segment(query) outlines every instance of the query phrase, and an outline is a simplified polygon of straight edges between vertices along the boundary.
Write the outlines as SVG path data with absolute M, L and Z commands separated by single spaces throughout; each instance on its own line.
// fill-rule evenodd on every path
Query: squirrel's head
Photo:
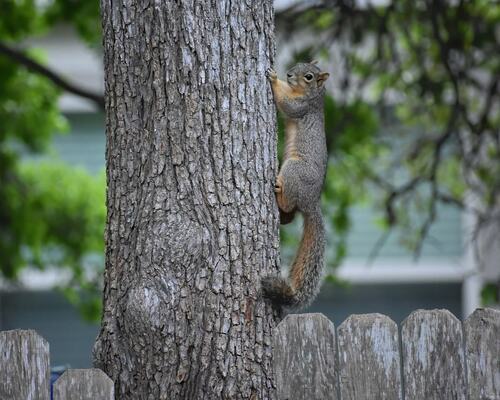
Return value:
M 313 61 L 309 63 L 299 63 L 287 71 L 287 81 L 289 85 L 300 90 L 302 92 L 308 97 L 313 97 L 324 92 L 324 84 L 329 76 L 329 73 L 320 71 L 322 70 L 317 65 L 317 61 Z

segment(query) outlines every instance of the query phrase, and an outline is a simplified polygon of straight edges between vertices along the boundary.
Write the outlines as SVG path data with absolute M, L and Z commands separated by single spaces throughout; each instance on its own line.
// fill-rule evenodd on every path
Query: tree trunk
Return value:
M 278 316 L 259 294 L 261 276 L 277 271 L 279 251 L 277 210 L 273 193 L 276 168 L 275 110 L 265 72 L 274 55 L 273 16 L 272 1 L 207 1 L 146 2 L 130 0 L 102 0 L 104 41 L 107 150 L 107 190 L 106 267 L 102 327 L 94 349 L 95 364 L 114 379 L 117 399 L 274 399 L 271 363 L 271 332 Z

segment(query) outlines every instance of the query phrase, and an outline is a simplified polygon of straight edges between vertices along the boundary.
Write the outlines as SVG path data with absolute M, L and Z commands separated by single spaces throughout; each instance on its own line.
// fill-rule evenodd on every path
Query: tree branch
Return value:
M 104 109 L 104 96 L 89 91 L 79 87 L 69 82 L 51 70 L 27 56 L 21 51 L 13 48 L 0 41 L 0 54 L 7 57 L 13 61 L 22 65 L 32 72 L 37 73 L 47 78 L 62 89 L 76 95 L 90 100 L 96 104 L 100 110 Z

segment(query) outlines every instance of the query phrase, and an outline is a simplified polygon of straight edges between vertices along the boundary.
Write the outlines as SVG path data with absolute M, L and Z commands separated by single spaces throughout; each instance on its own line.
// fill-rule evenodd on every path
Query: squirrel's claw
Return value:
M 266 75 L 269 80 L 271 81 L 275 81 L 277 79 L 277 75 L 276 71 L 272 68 L 268 68 L 266 71 Z

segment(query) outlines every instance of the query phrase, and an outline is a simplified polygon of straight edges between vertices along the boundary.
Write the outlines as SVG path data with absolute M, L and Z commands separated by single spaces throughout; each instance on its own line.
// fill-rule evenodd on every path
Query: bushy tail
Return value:
M 291 268 L 289 278 L 285 279 L 278 277 L 267 277 L 262 280 L 262 286 L 263 294 L 272 300 L 276 305 L 294 308 L 301 308 L 306 306 L 312 302 L 316 296 L 319 290 L 321 281 L 324 262 L 325 240 L 325 231 L 319 204 L 311 213 L 304 213 L 304 227 L 303 236 L 296 256 Z

